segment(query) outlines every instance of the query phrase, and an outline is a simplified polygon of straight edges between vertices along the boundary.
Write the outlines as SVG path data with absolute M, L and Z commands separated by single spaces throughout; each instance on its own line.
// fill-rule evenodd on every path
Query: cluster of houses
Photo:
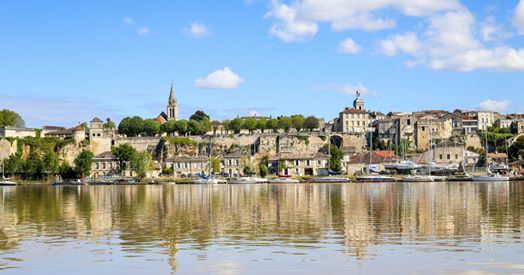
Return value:
M 337 118 L 326 122 L 320 119 L 322 123 L 317 131 L 331 135 L 339 133 L 364 137 L 371 142 L 370 134 L 388 146 L 388 150 L 373 151 L 344 150 L 343 169 L 346 173 L 354 173 L 360 171 L 368 164 L 378 164 L 398 161 L 401 155 L 405 158 L 405 152 L 399 152 L 397 148 L 408 145 L 420 153 L 407 156 L 420 163 L 432 161 L 436 163 L 460 163 L 464 165 L 475 165 L 479 158 L 477 153 L 465 149 L 469 147 L 481 148 L 478 130 L 486 130 L 492 126 L 510 131 L 515 134 L 524 134 L 524 115 L 505 115 L 488 111 L 468 111 L 456 110 L 452 112 L 441 110 L 430 110 L 407 113 L 393 112 L 386 114 L 366 110 L 364 101 L 358 91 L 353 105 L 342 110 Z M 0 137 L 20 137 L 33 136 L 67 138 L 74 140 L 78 143 L 89 139 L 91 149 L 95 154 L 92 172 L 94 177 L 107 176 L 120 172 L 119 163 L 111 152 L 110 148 L 126 141 L 117 141 L 120 136 L 116 129 L 104 128 L 102 119 L 94 118 L 87 129 L 80 125 L 72 128 L 45 126 L 39 131 L 30 128 L 0 127 Z M 306 153 L 290 150 L 269 157 L 270 172 L 277 172 L 295 176 L 314 176 L 327 174 L 329 156 L 324 152 Z M 206 156 L 189 156 L 181 155 L 168 158 L 156 163 L 151 176 L 158 176 L 168 169 L 173 177 L 185 177 L 210 171 L 210 159 Z M 254 166 L 265 156 L 256 152 L 244 157 L 241 152 L 231 152 L 220 157 L 220 173 L 232 176 L 241 174 L 246 165 Z M 178 107 L 172 84 L 170 91 L 166 112 L 162 112 L 156 120 L 162 123 L 178 119 Z M 491 156 L 492 161 L 500 161 L 508 156 L 503 153 L 493 152 Z M 133 176 L 133 172 L 125 169 L 124 176 Z M 208 135 L 217 134 L 216 130 Z M 394 144 L 397 151 L 392 149 Z

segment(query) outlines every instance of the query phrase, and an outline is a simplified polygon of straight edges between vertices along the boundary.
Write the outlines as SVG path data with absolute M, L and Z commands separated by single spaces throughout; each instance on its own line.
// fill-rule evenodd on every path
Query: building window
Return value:
M 425 131 L 425 127 L 422 127 L 422 131 Z
M 106 163 L 104 163 L 106 162 L 102 163 L 102 169 L 106 169 Z
M 451 158 L 450 154 L 447 154 L 447 159 L 450 160 Z
M 306 160 L 306 166 L 310 166 L 311 165 L 310 160 Z
M 455 159 L 458 159 L 458 154 L 455 154 Z
M 439 156 L 440 161 L 441 160 L 443 159 L 443 155 L 441 153 Z
M 295 160 L 295 166 L 299 166 L 300 161 L 299 160 Z
M 97 163 L 99 162 L 95 163 L 95 166 L 98 171 L 99 167 L 99 163 Z
M 407 124 L 408 126 L 411 125 L 411 120 L 409 119 L 407 119 Z

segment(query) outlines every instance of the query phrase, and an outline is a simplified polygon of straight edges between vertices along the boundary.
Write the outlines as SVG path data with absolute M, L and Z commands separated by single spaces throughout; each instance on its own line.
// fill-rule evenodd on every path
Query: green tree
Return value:
M 118 128 L 119 133 L 132 137 L 138 136 L 140 134 L 144 131 L 144 121 L 141 117 L 137 116 L 133 116 L 135 117 L 127 117 L 122 120 L 119 125 Z
M 48 150 L 44 155 L 42 159 L 42 172 L 43 172 L 47 175 L 47 179 L 49 179 L 49 176 L 52 175 L 58 174 L 60 170 L 60 168 L 58 156 L 54 151 Z
M 60 172 L 59 170 L 60 176 L 64 179 L 73 179 L 77 178 L 78 175 L 73 167 L 71 167 L 68 163 L 64 162 L 60 167 Z
M 256 129 L 257 125 L 257 120 L 255 118 L 251 117 L 244 120 L 242 128 L 247 130 L 251 133 Z
M 259 172 L 261 177 L 265 177 L 268 174 L 269 170 L 269 156 L 267 155 L 265 155 L 262 159 L 259 164 Z
M 28 156 L 25 162 L 24 163 L 24 170 L 29 179 L 40 179 L 42 175 L 42 160 L 40 156 L 37 152 L 33 150 Z
M 337 172 L 341 172 L 342 170 L 342 162 L 341 162 L 343 158 L 343 151 L 335 146 L 332 146 L 330 150 L 330 165 L 329 169 L 332 171 Z
M 22 174 L 24 164 L 24 160 L 22 158 L 21 154 L 18 152 L 8 157 L 10 158 L 5 160 L 5 172 L 11 175 L 17 175 Z
M 198 135 L 200 134 L 202 130 L 201 131 L 201 126 L 199 122 L 200 121 L 194 120 L 189 120 L 187 130 L 190 135 Z
M 118 146 L 114 147 L 111 148 L 112 153 L 119 162 L 119 163 L 121 170 L 125 170 L 126 168 L 126 163 L 130 162 L 133 158 L 134 156 L 137 152 L 132 146 L 126 143 L 127 144 L 122 144 Z
M 153 166 L 151 155 L 147 152 L 139 152 L 135 154 L 134 155 L 131 161 L 132 170 L 136 173 L 139 179 L 141 180 L 145 178 L 148 172 L 152 170 L 152 164 Z
M 265 118 L 261 118 L 259 119 L 258 119 L 256 127 L 257 129 L 261 130 L 261 131 L 263 134 L 267 126 L 267 120 Z
M 103 128 L 110 129 L 115 129 L 116 127 L 115 123 L 109 118 L 107 118 L 105 123 L 103 124 Z
M 143 121 L 142 126 L 141 133 L 146 136 L 155 136 L 160 133 L 160 123 L 153 119 L 147 119 Z
M 204 135 L 212 130 L 212 127 L 211 122 L 208 117 L 204 117 L 203 119 L 199 121 L 199 135 Z
M 0 111 L 0 127 L 3 126 L 24 127 L 25 123 L 21 116 L 17 113 L 13 111 L 5 109 L 4 109 Z
M 273 119 L 268 120 L 266 124 L 266 128 L 271 129 L 274 133 L 277 132 L 278 128 L 279 128 L 278 119 L 275 118 Z
M 201 110 L 197 110 L 193 115 L 191 115 L 189 119 L 191 120 L 195 120 L 200 122 L 201 121 L 206 118 L 208 119 L 206 120 L 210 120 L 210 116 L 205 113 L 205 112 Z
M 91 172 L 91 167 L 93 163 L 94 154 L 90 151 L 86 150 L 84 150 L 75 158 L 74 162 L 75 166 L 75 170 L 82 178 L 86 176 L 89 176 Z
M 182 136 L 186 135 L 188 131 L 188 121 L 186 120 L 177 120 L 175 124 L 175 128 L 177 133 Z
M 309 130 L 310 131 L 315 130 L 313 129 L 317 129 L 320 127 L 320 123 L 318 119 L 313 116 L 310 116 L 306 118 L 304 122 L 304 128 Z
M 239 134 L 241 130 L 243 125 L 243 123 L 242 119 L 238 118 L 234 118 L 236 119 L 231 120 L 229 124 L 229 129 L 233 131 L 233 132 Z
M 166 133 L 170 135 L 176 132 L 176 121 L 172 120 L 170 120 L 160 125 L 160 131 L 164 133 Z
M 212 173 L 217 174 L 215 173 L 220 173 L 221 167 L 221 162 L 219 158 L 217 157 L 211 157 L 210 160 L 211 169 Z
M 287 132 L 292 128 L 292 119 L 289 117 L 287 116 L 283 116 L 278 119 L 278 127 L 279 129 L 283 129 L 286 133 Z
M 300 132 L 304 126 L 305 119 L 303 115 L 295 115 L 291 117 L 292 124 L 292 128 L 296 129 L 297 132 Z

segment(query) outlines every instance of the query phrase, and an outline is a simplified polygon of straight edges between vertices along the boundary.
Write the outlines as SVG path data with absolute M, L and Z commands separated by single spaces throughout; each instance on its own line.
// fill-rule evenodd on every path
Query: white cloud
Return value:
M 339 43 L 338 48 L 338 52 L 342 53 L 355 54 L 360 52 L 361 51 L 361 47 L 355 42 L 350 38 L 347 38 L 347 39 Z
M 488 16 L 480 25 L 480 29 L 479 33 L 482 40 L 486 42 L 490 42 L 496 40 L 503 40 L 512 36 L 508 33 L 504 31 L 500 25 L 498 25 L 494 16 Z
M 244 80 L 240 76 L 236 74 L 227 67 L 213 72 L 204 78 L 195 80 L 195 87 L 199 88 L 216 89 L 233 89 L 238 87 Z
M 285 42 L 291 42 L 305 40 L 309 39 L 315 36 L 318 30 L 318 25 L 314 22 L 303 21 L 297 18 L 298 15 L 295 9 L 285 4 L 281 4 L 277 1 L 273 0 L 271 10 L 267 13 L 265 17 L 274 17 L 278 22 L 273 24 L 271 28 L 270 33 L 276 36 Z
M 188 29 L 186 30 L 189 36 L 190 36 L 197 39 L 205 37 L 211 35 L 211 32 L 208 26 L 207 26 L 202 23 L 191 23 Z
M 419 40 L 416 34 L 412 32 L 407 32 L 405 33 L 392 36 L 387 39 L 380 41 L 380 52 L 388 56 L 394 56 L 400 51 L 407 54 L 416 55 L 420 52 L 423 46 Z
M 278 0 L 273 0 L 270 11 L 265 16 L 276 20 L 269 32 L 285 42 L 290 42 L 309 39 L 314 37 L 318 31 L 318 24 L 323 22 L 331 24 L 331 28 L 336 31 L 340 31 L 348 29 L 373 30 L 380 30 L 394 27 L 396 24 L 394 20 L 381 18 L 376 16 L 383 10 L 394 9 L 408 16 L 425 16 L 448 10 L 456 10 L 462 7 L 458 0 L 427 0 L 423 1 L 407 0 L 338 0 L 334 1 L 312 0 L 298 0 L 288 4 L 282 3 Z
M 337 92 L 344 95 L 348 95 L 353 96 L 355 95 L 357 91 L 360 91 L 362 95 L 369 95 L 376 96 L 376 93 L 371 93 L 368 88 L 359 83 L 358 85 L 347 84 L 343 85 L 338 84 L 334 83 L 330 83 L 328 84 L 319 85 L 314 87 L 313 86 L 313 90 L 319 91 L 324 90 L 336 91 Z
M 137 33 L 140 35 L 146 35 L 150 33 L 151 31 L 152 30 L 148 27 L 139 27 L 141 28 L 137 28 Z
M 507 100 L 498 101 L 489 99 L 488 100 L 482 101 L 479 105 L 478 110 L 483 111 L 489 111 L 503 113 L 510 107 L 511 103 L 511 101 Z
M 133 19 L 129 17 L 125 16 L 122 20 L 123 23 L 129 26 L 131 26 L 135 24 L 135 23 L 134 19 Z
M 517 30 L 519 34 L 524 35 L 524 0 L 520 0 L 520 1 L 515 10 L 513 19 L 512 21 L 513 25 Z

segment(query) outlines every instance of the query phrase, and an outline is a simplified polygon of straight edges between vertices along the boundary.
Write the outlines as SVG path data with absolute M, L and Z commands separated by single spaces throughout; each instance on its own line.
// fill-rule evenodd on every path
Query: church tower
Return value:
M 353 103 L 353 107 L 356 109 L 361 110 L 363 111 L 365 107 L 364 104 L 364 100 L 360 97 L 361 95 L 360 91 L 357 91 L 356 94 L 356 98 Z
M 178 120 L 178 108 L 176 99 L 174 93 L 174 88 L 173 83 L 172 81 L 170 92 L 167 108 L 167 116 L 168 120 Z

